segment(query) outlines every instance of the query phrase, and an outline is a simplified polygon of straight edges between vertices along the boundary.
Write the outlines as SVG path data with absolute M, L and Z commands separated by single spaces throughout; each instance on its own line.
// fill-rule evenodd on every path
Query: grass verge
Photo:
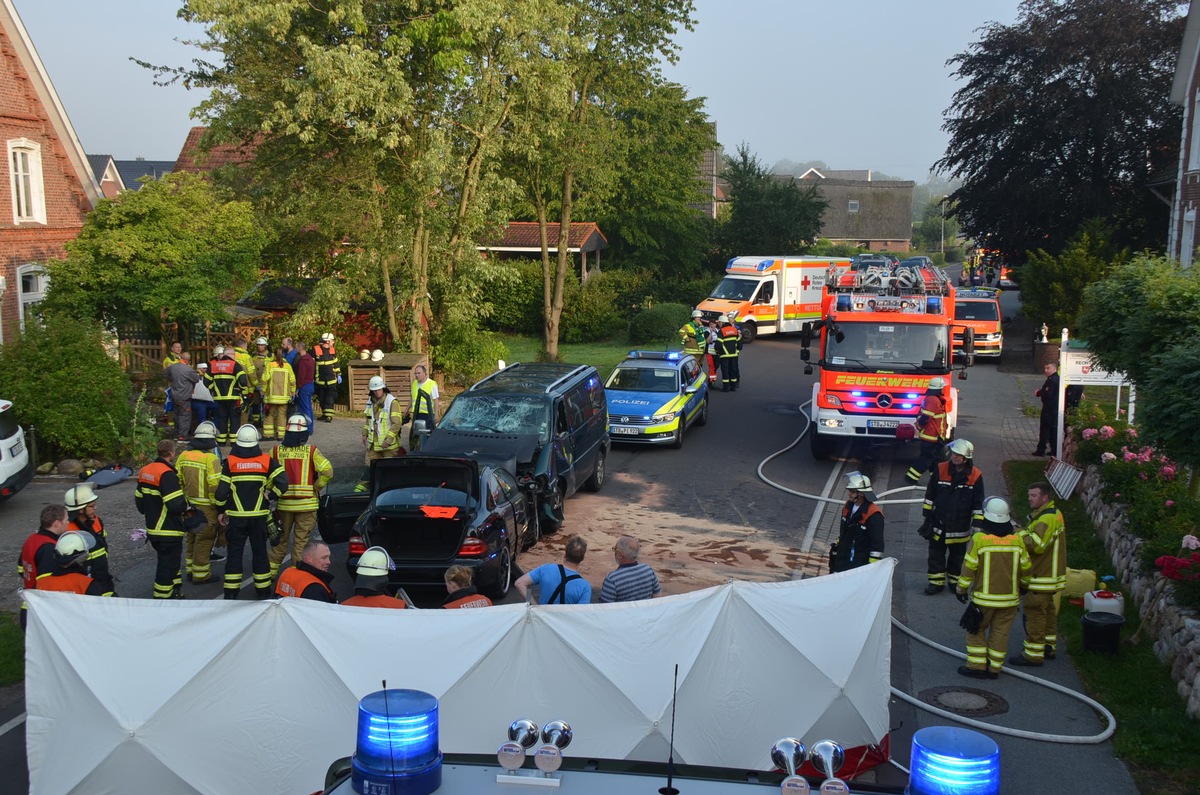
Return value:
M 627 336 L 623 335 L 611 340 L 601 342 L 573 344 L 559 344 L 559 360 L 569 363 L 594 365 L 601 374 L 602 378 L 606 379 L 616 365 L 625 359 L 629 351 L 634 348 L 629 342 Z M 509 362 L 537 362 L 544 346 L 541 338 L 502 334 L 501 338 L 508 349 L 510 357 Z M 648 349 L 654 349 L 658 346 L 642 346 Z M 680 348 L 676 344 L 673 349 Z
M 0 618 L 0 687 L 13 685 L 22 682 L 24 678 L 24 634 L 21 630 L 16 615 L 9 613 Z
M 1106 706 L 1116 718 L 1117 726 L 1112 742 L 1115 753 L 1129 765 L 1141 792 L 1168 793 L 1200 792 L 1200 756 L 1194 752 L 1200 745 L 1200 721 L 1189 719 L 1166 667 L 1153 653 L 1149 639 L 1135 646 L 1124 644 L 1116 656 L 1083 651 L 1082 636 L 1083 606 L 1064 601 L 1059 616 L 1059 637 L 1064 640 L 1088 694 Z M 1073 568 L 1092 569 L 1100 576 L 1113 573 L 1112 561 L 1097 535 L 1079 497 L 1057 503 L 1066 520 L 1069 564 Z M 1043 462 L 1007 461 L 1003 467 L 1010 494 L 1024 496 L 1030 483 L 1045 479 Z M 1127 638 L 1137 630 L 1140 620 L 1131 596 L 1126 593 L 1126 622 L 1122 635 Z M 1017 497 L 1013 509 L 1014 516 L 1026 516 L 1029 508 Z

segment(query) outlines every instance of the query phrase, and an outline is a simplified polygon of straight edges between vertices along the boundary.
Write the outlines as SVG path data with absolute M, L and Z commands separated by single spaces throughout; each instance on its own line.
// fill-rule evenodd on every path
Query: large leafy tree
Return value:
M 227 320 L 225 306 L 257 280 L 262 251 L 267 239 L 248 202 L 226 200 L 209 182 L 193 174 L 178 171 L 102 202 L 87 218 L 78 238 L 67 244 L 68 258 L 47 264 L 51 284 L 40 310 L 77 318 L 102 321 L 108 327 L 127 322 L 149 323 L 156 327 L 160 321 Z
M 820 230 L 821 218 L 828 204 L 815 184 L 803 187 L 791 178 L 781 179 L 770 172 L 746 145 L 742 143 L 734 156 L 726 157 L 723 175 L 730 187 L 731 214 L 720 231 L 721 245 L 727 255 L 751 254 L 792 254 L 804 251 L 815 242 Z
M 945 155 L 935 166 L 963 183 L 952 195 L 965 231 L 977 239 L 987 238 L 1017 261 L 1036 248 L 1056 254 L 1088 218 L 1110 218 L 1123 235 L 1117 242 L 1134 248 L 1162 246 L 1166 228 L 1166 208 L 1145 187 L 1153 174 L 1173 165 L 1177 157 L 1181 110 L 1168 101 L 1183 30 L 1181 4 L 1175 0 L 1024 0 L 1014 25 L 984 25 L 979 41 L 948 61 L 962 83 L 945 115 L 944 129 L 951 135 Z
M 1075 328 L 1086 288 L 1106 276 L 1115 263 L 1129 261 L 1129 250 L 1116 248 L 1112 242 L 1113 231 L 1097 219 L 1085 223 L 1077 234 L 1058 255 L 1052 255 L 1041 249 L 1030 253 L 1028 261 L 1019 268 L 1017 275 L 1021 288 L 1022 313 L 1036 325 L 1046 323 L 1054 336 L 1063 328 Z

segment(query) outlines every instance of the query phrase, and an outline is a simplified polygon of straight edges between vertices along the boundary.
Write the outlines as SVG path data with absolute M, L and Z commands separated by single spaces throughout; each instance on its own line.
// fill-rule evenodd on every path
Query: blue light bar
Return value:
M 904 396 L 908 399 L 914 400 L 920 397 L 919 393 L 908 393 Z
M 851 296 L 846 294 L 841 294 L 837 296 L 836 307 L 837 311 L 850 311 L 851 307 Z
M 862 397 L 864 393 L 861 391 L 852 391 L 851 394 L 854 397 Z
M 940 314 L 942 310 L 942 301 L 941 297 L 933 296 L 928 296 L 926 299 L 926 314 Z
M 352 789 L 356 794 L 385 793 L 389 795 L 428 795 L 440 788 L 442 758 L 438 744 L 438 702 L 434 696 L 419 690 L 393 689 L 371 693 L 360 701 L 356 752 L 352 759 Z
M 906 409 L 912 409 L 914 404 L 908 403 L 903 403 L 902 405 L 901 403 L 901 408 Z
M 906 791 L 912 795 L 997 795 L 1000 791 L 1000 753 L 997 744 L 985 735 L 971 730 L 946 726 L 932 726 L 917 730 L 912 739 L 910 783 Z
M 858 407 L 865 407 L 869 405 L 868 401 L 860 400 L 861 401 L 856 401 L 855 404 Z

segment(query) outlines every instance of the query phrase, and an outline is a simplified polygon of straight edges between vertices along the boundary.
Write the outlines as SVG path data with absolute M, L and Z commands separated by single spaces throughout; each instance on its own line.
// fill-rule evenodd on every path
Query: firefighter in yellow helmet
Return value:
M 333 478 L 333 465 L 315 446 L 308 443 L 311 431 L 307 418 L 299 414 L 293 414 L 288 420 L 282 443 L 271 450 L 270 457 L 284 467 L 288 483 L 287 489 L 279 499 L 277 513 L 281 534 L 280 540 L 271 547 L 268 553 L 271 574 L 273 579 L 290 548 L 293 562 L 299 560 L 316 526 L 320 492 Z

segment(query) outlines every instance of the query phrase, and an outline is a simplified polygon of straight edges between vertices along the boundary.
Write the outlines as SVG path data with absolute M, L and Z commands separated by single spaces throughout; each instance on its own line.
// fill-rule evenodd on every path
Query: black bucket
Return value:
M 1121 630 L 1125 622 L 1125 617 L 1114 613 L 1096 611 L 1092 611 L 1083 615 L 1081 619 L 1084 650 L 1113 654 L 1118 653 Z

